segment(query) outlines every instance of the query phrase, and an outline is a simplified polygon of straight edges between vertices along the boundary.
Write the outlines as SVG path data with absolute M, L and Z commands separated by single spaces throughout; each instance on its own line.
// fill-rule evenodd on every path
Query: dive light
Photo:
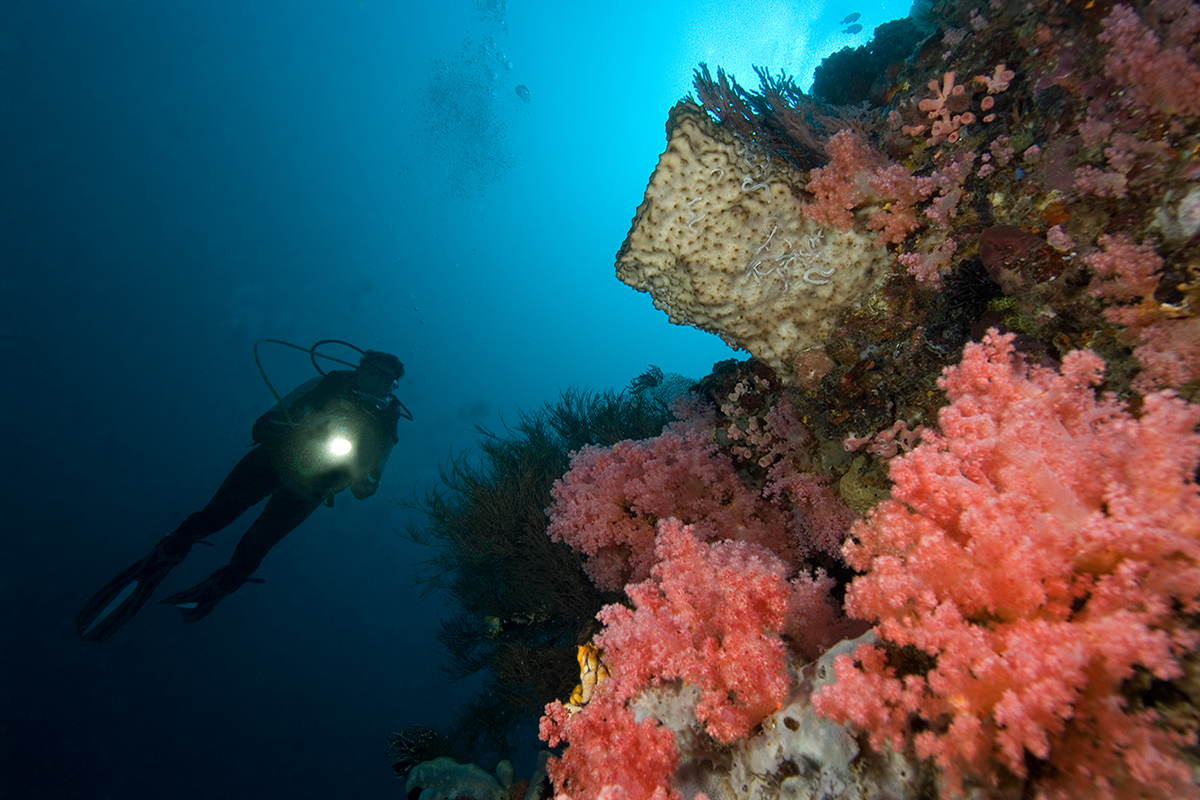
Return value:
M 313 472 L 318 472 L 347 465 L 357 455 L 355 443 L 358 438 L 357 431 L 347 424 L 336 424 L 323 431 L 317 445 L 310 453 L 311 462 L 308 468 Z
M 341 435 L 335 435 L 329 441 L 327 445 L 329 453 L 335 457 L 342 457 L 352 452 L 353 446 L 350 440 Z
M 327 416 L 324 420 L 310 420 L 306 426 L 307 434 L 298 436 L 286 461 L 287 468 L 286 472 L 303 485 L 311 486 L 318 485 L 325 489 L 327 480 L 332 479 L 338 484 L 349 485 L 360 468 L 359 461 L 365 454 L 361 451 L 363 430 L 359 420 L 331 419 Z

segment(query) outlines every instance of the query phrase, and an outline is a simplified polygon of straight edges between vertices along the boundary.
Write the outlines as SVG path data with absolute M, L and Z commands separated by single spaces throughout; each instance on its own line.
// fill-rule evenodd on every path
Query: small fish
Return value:
M 843 33 L 848 34 L 855 34 L 860 33 L 863 29 L 862 25 L 858 24 L 854 24 L 844 29 Z
M 856 22 L 861 16 L 861 12 L 854 12 L 845 17 L 839 24 L 844 25 Z
M 522 101 L 529 102 L 531 98 L 531 94 L 529 88 L 523 84 L 515 86 L 515 92 Z

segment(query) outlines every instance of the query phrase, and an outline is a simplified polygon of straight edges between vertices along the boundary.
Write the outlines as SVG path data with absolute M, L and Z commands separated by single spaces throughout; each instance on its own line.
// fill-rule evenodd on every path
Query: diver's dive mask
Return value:
M 366 363 L 358 367 L 356 371 L 360 386 L 363 390 L 381 397 L 386 396 L 398 388 L 401 376 L 397 375 L 393 369 L 374 363 Z

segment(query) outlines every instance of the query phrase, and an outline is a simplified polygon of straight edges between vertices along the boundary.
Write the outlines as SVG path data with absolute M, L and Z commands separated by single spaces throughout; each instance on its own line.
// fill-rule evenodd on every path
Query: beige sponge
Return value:
M 885 248 L 874 245 L 875 234 L 857 223 L 848 233 L 822 226 L 805 217 L 804 173 L 716 125 L 699 106 L 685 100 L 671 109 L 667 146 L 653 174 L 626 240 L 617 255 L 617 278 L 638 290 L 650 293 L 656 307 L 667 312 L 671 321 L 716 333 L 731 346 L 744 349 L 773 368 L 784 382 L 796 382 L 797 358 L 823 344 L 836 329 L 842 311 L 864 301 L 886 273 L 891 257 Z

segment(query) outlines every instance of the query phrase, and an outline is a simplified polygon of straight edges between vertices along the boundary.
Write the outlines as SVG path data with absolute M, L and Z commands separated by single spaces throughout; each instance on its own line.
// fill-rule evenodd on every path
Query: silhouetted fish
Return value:
M 856 34 L 862 31 L 863 29 L 862 25 L 858 24 L 853 24 L 843 30 L 844 34 Z
M 839 24 L 845 25 L 851 23 L 856 22 L 861 16 L 861 12 L 855 12 L 850 14 L 842 20 Z
M 515 92 L 522 100 L 526 102 L 530 101 L 531 97 L 530 91 L 526 85 L 520 84 L 515 87 Z

